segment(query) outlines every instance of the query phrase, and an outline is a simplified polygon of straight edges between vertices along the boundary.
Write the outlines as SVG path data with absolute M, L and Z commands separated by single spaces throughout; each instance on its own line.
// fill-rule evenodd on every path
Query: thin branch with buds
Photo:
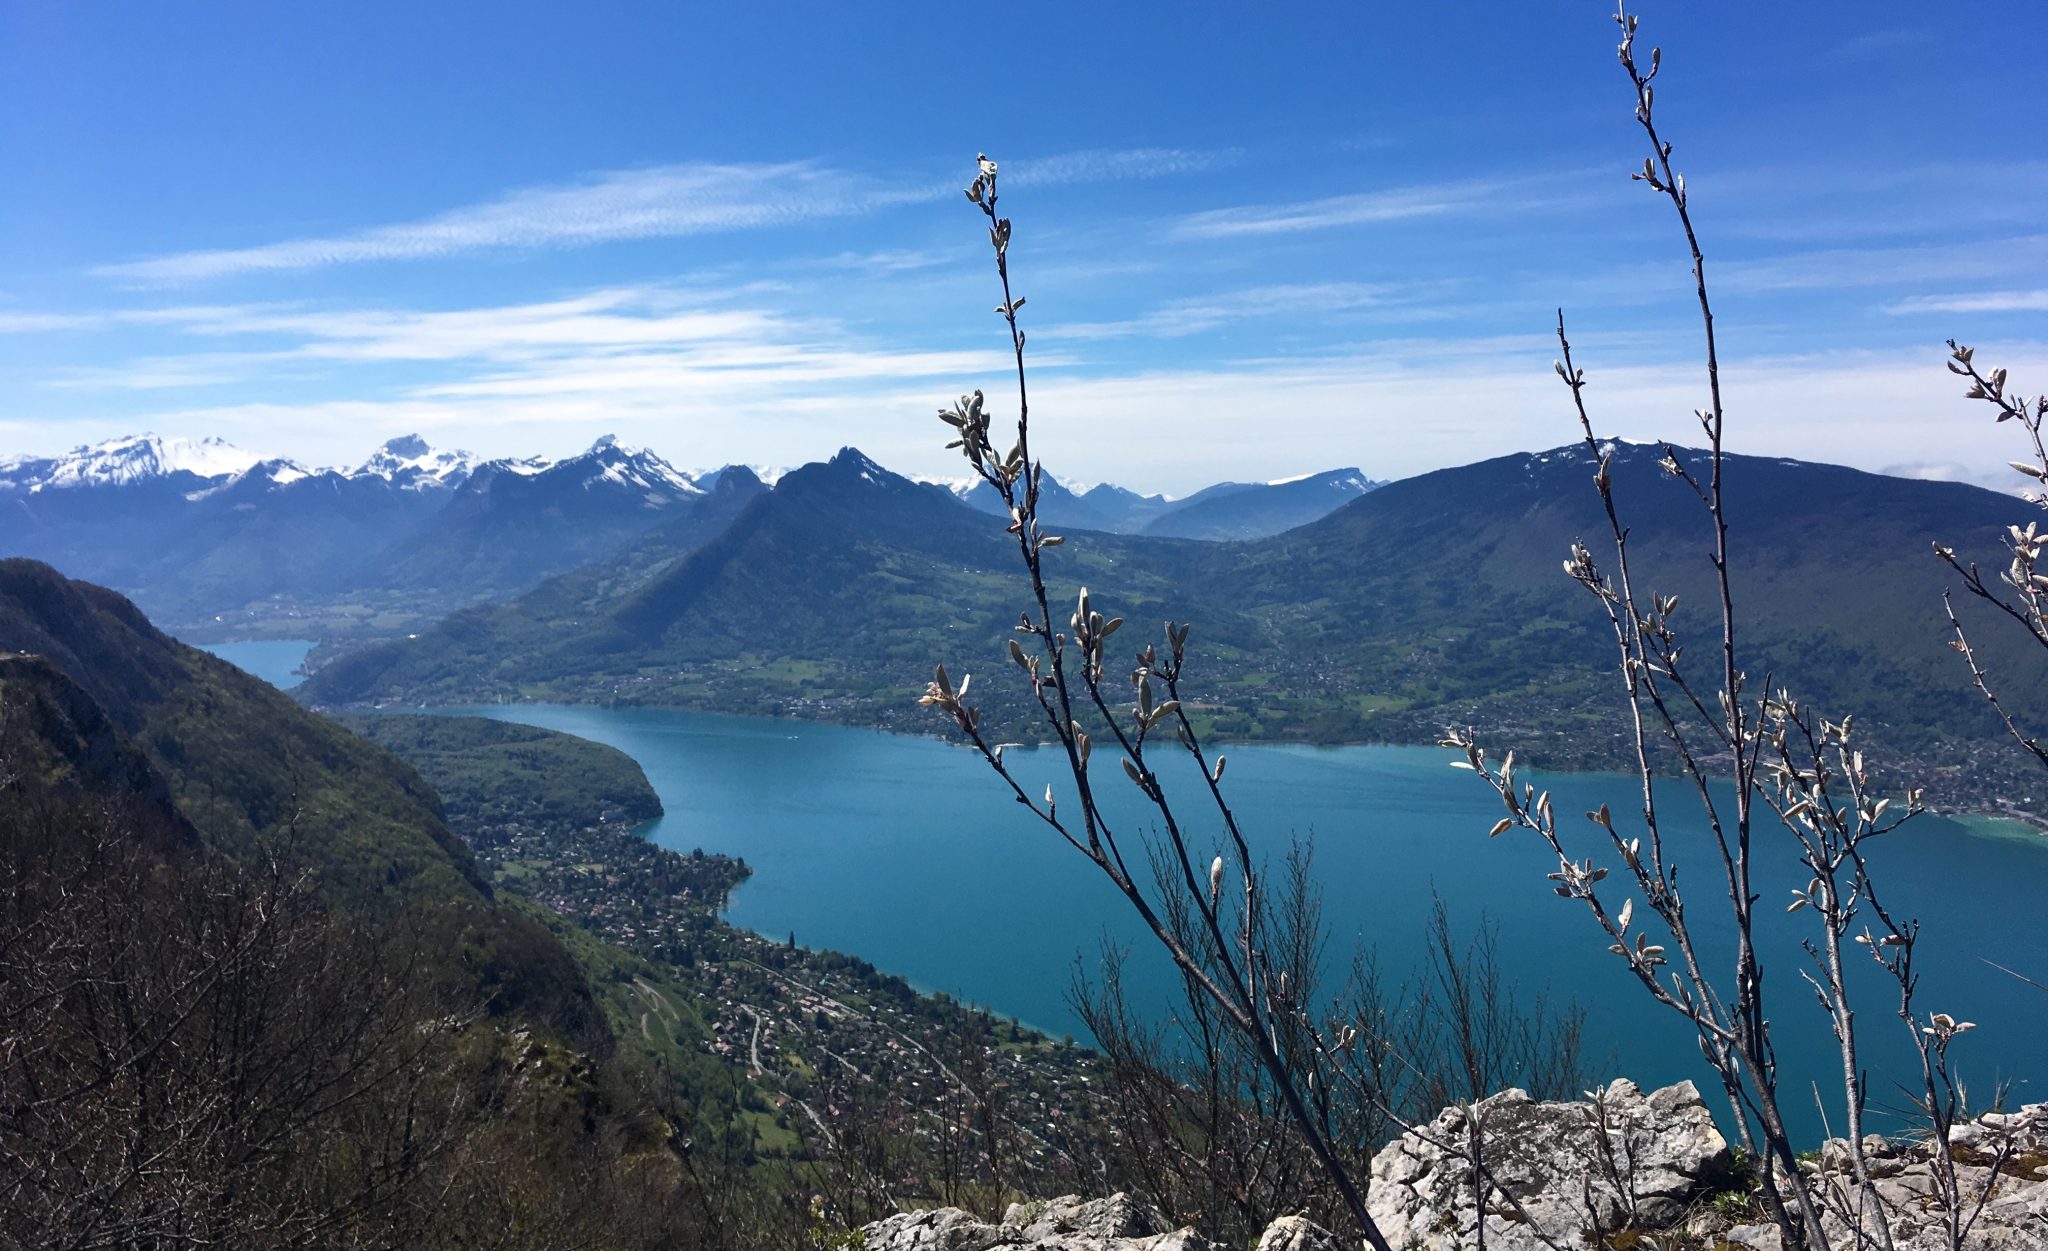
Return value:
M 1047 728 L 1062 752 L 1081 807 L 1078 826 L 1060 817 L 1052 787 L 1035 799 L 980 730 L 980 711 L 967 698 L 971 677 L 955 687 L 941 665 L 920 701 L 947 713 L 1020 804 L 1091 862 L 1123 896 L 1182 973 L 1192 991 L 1214 1005 L 1247 1041 L 1359 1231 L 1376 1251 L 1389 1249 L 1368 1211 L 1363 1191 L 1331 1141 L 1304 1076 L 1284 1051 L 1282 1041 L 1306 1016 L 1289 996 L 1286 975 L 1275 975 L 1260 926 L 1259 879 L 1251 849 L 1220 789 L 1224 758 L 1211 764 L 1181 704 L 1180 685 L 1190 627 L 1168 622 L 1163 655 L 1157 644 L 1141 648 L 1130 676 L 1135 700 L 1127 707 L 1107 689 L 1108 643 L 1124 623 L 1097 610 L 1083 588 L 1064 630 L 1055 625 L 1044 568 L 1045 552 L 1065 541 L 1044 531 L 1038 512 L 1044 467 L 1031 453 L 1026 338 L 1017 316 L 1026 299 L 1014 293 L 1008 264 L 1013 225 L 998 209 L 998 165 L 984 155 L 966 196 L 986 217 L 1003 299 L 995 311 L 1005 319 L 1015 362 L 1018 409 L 1015 440 L 1005 452 L 996 451 L 984 395 L 978 390 L 939 415 L 957 434 L 951 443 L 1004 502 L 1030 586 L 1031 608 L 1020 615 L 1008 653 L 1024 673 Z M 1161 887 L 1184 893 L 1203 941 L 1188 942 L 1134 872 L 1121 837 L 1102 809 L 1090 769 L 1097 733 L 1108 734 L 1106 745 L 1157 816 L 1164 842 Z M 1182 816 L 1155 769 L 1152 750 L 1166 729 L 1204 772 L 1211 806 L 1226 832 L 1242 892 L 1241 902 L 1224 903 L 1225 858 L 1219 855 L 1203 870 Z
M 1870 869 L 1867 846 L 1922 810 L 1921 795 L 1912 790 L 1898 811 L 1874 795 L 1849 719 L 1819 719 L 1767 679 L 1760 700 L 1745 696 L 1730 566 L 1723 451 L 1725 426 L 1715 324 L 1702 249 L 1685 186 L 1654 113 L 1658 50 L 1644 69 L 1636 55 L 1637 18 L 1623 10 L 1618 57 L 1635 93 L 1635 117 L 1652 150 L 1634 177 L 1670 203 L 1690 255 L 1702 330 L 1708 405 L 1695 411 L 1707 443 L 1703 471 L 1665 444 L 1660 466 L 1700 503 L 1709 529 L 1718 621 L 1717 680 L 1703 685 L 1689 669 L 1674 621 L 1678 600 L 1643 590 L 1613 485 L 1614 450 L 1596 436 L 1586 403 L 1586 373 L 1576 362 L 1560 314 L 1557 372 L 1569 390 L 1607 522 L 1614 570 L 1610 575 L 1584 544 L 1574 543 L 1564 569 L 1601 604 L 1618 656 L 1641 802 L 1639 825 L 1620 820 L 1604 805 L 1586 815 L 1623 867 L 1631 897 L 1612 907 L 1607 866 L 1573 856 L 1546 794 L 1517 779 L 1513 752 L 1497 766 L 1469 730 L 1451 730 L 1443 742 L 1503 800 L 1507 813 L 1491 833 L 1520 828 L 1535 833 L 1557 859 L 1550 877 L 1557 895 L 1579 902 L 1650 999 L 1686 1018 L 1729 1099 L 1744 1145 L 1769 1162 L 1759 1179 L 1762 1200 L 1787 1246 L 1819 1251 L 1831 1246 L 1826 1209 L 1856 1247 L 1891 1247 L 1890 1216 L 1877 1194 L 1863 1141 L 1867 1090 L 1848 969 L 1860 945 L 1898 987 L 1898 1011 L 1921 1059 L 1922 1083 L 1913 1098 L 1941 1141 L 1932 1161 L 1950 1218 L 1950 1246 L 1960 1247 L 1972 1218 L 1944 1138 L 1962 1110 L 1946 1047 L 1970 1025 L 1938 1012 L 1924 1018 L 1915 1007 L 1917 924 L 1884 907 Z M 1786 1127 L 1756 935 L 1753 853 L 1758 802 L 1793 842 L 1812 877 L 1786 910 L 1811 912 L 1819 923 L 1801 976 L 1826 1015 L 1839 1045 L 1850 1185 L 1804 1178 Z M 1659 763 L 1668 753 L 1709 829 L 1733 925 L 1731 993 L 1712 979 L 1666 846 Z M 2002 372 L 1976 388 L 2037 432 L 2041 413 L 2004 397 Z M 1669 942 L 1635 930 L 1638 896 Z M 1718 798 L 1706 779 L 1724 768 L 1733 774 L 1732 801 Z M 2038 551 L 2032 532 L 2015 531 L 2017 550 Z M 2041 585 L 2022 577 L 2015 584 L 2023 596 Z

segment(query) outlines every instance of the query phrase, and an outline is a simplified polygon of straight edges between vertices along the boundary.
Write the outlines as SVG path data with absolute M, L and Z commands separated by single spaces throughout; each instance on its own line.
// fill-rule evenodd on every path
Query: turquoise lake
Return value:
M 272 640 L 199 645 L 203 649 L 230 661 L 246 671 L 283 689 L 290 689 L 303 681 L 303 676 L 296 671 L 312 648 L 312 644 L 302 641 Z
M 646 832 L 664 846 L 741 855 L 756 873 L 734 896 L 729 919 L 766 935 L 857 954 L 924 987 L 985 1005 L 1056 1034 L 1081 1032 L 1065 999 L 1079 961 L 1094 967 L 1104 940 L 1131 945 L 1133 993 L 1169 1011 L 1175 979 L 1112 889 L 1071 849 L 1015 806 L 977 756 L 941 741 L 793 721 L 744 719 L 667 709 L 535 705 L 417 710 L 474 714 L 561 730 L 620 748 L 641 763 L 667 810 Z M 1488 916 L 1499 925 L 1502 963 L 1524 992 L 1576 998 L 1588 1008 L 1588 1052 L 1597 1076 L 1626 1075 L 1645 1085 L 1704 1075 L 1688 1025 L 1647 1001 L 1578 906 L 1550 894 L 1548 853 L 1529 836 L 1486 837 L 1500 802 L 1438 749 L 1394 746 L 1229 748 L 1228 786 L 1242 825 L 1276 862 L 1293 836 L 1312 839 L 1334 959 L 1346 963 L 1353 944 L 1371 945 L 1396 979 L 1414 963 L 1435 890 L 1464 930 Z M 1925 816 L 1886 840 L 1875 857 L 1890 907 L 1922 920 L 1920 1007 L 1980 1023 L 1954 1052 L 1979 1099 L 2004 1082 L 2019 1102 L 2048 1099 L 2048 996 L 1989 966 L 1991 960 L 2048 981 L 2048 933 L 2039 920 L 2048 878 L 2048 839 L 2007 827 L 2001 834 Z M 1799 978 L 1804 916 L 1785 916 L 1779 906 L 1806 877 L 1774 825 L 1760 832 L 1758 884 L 1767 948 L 1766 983 L 1787 1108 L 1804 1137 L 1820 1134 L 1810 1082 L 1839 1116 L 1839 1066 L 1825 1022 Z M 1892 1079 L 1914 1077 L 1889 984 L 1873 977 L 1859 1006 L 1876 1128 L 1905 1101 Z M 1711 944 L 1716 874 L 1701 821 L 1669 827 L 1666 842 L 1694 890 L 1694 920 Z M 1560 812 L 1633 807 L 1630 778 L 1568 773 L 1539 778 Z M 1060 762 L 1031 751 L 1012 751 L 1013 771 L 1033 790 L 1058 776 Z M 1126 827 L 1139 823 L 1139 795 L 1119 779 L 1108 790 Z M 1220 832 L 1214 817 L 1189 822 L 1206 839 Z M 1613 859 L 1589 836 L 1580 854 Z M 241 644 L 212 649 L 242 664 Z M 1666 810 L 1683 811 L 1675 790 Z

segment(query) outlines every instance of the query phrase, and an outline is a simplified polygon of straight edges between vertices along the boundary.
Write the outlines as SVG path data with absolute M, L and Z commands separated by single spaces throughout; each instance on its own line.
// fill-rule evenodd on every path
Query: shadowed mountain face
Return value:
M 1049 555 L 1056 620 L 1079 584 L 1092 586 L 1098 604 L 1130 619 L 1133 651 L 1167 619 L 1196 622 L 1193 690 L 1220 731 L 1262 737 L 1426 739 L 1453 721 L 1530 732 L 1539 758 L 1592 761 L 1610 756 L 1612 641 L 1601 607 L 1559 568 L 1571 542 L 1583 539 L 1605 566 L 1613 555 L 1583 447 L 1451 469 L 1377 488 L 1311 525 L 1241 544 L 1082 533 Z M 743 510 L 728 529 L 651 580 L 575 603 L 538 596 L 454 619 L 414 640 L 344 656 L 301 689 L 314 702 L 538 696 L 668 702 L 741 711 L 798 712 L 901 728 L 931 728 L 913 702 L 934 661 L 984 670 L 990 714 L 1020 729 L 1024 699 L 1001 657 L 1025 599 L 1014 541 L 1000 522 L 852 453 L 797 471 Z M 1952 761 L 1997 736 L 1946 646 L 1941 567 L 1926 554 L 1933 539 L 1988 553 L 2020 506 L 2011 498 L 1964 485 L 1911 481 L 1798 462 L 1731 456 L 1727 471 L 1740 638 L 1752 696 L 1769 680 L 1858 718 L 1897 753 L 1939 748 Z M 1613 466 L 1639 586 L 1680 596 L 1678 623 L 1704 665 L 1717 651 L 1705 515 L 1687 487 L 1659 470 L 1657 449 L 1618 445 Z M 2045 678 L 2036 659 L 2016 651 L 1999 655 L 2018 681 Z M 1696 678 L 1709 693 L 1721 684 L 1718 671 Z
M 325 719 L 308 713 L 268 684 L 158 631 L 128 600 L 102 588 L 67 579 L 45 565 L 19 559 L 0 561 L 0 652 L 30 654 L 65 682 L 46 679 L 38 721 L 54 730 L 50 740 L 102 744 L 116 734 L 161 778 L 178 810 L 207 842 L 242 853 L 263 844 L 291 844 L 318 866 L 327 890 L 339 901 L 382 909 L 422 900 L 480 899 L 489 895 L 467 851 L 443 823 L 437 797 L 409 766 Z M 123 769 L 120 753 L 96 744 L 82 760 L 106 759 L 102 769 Z

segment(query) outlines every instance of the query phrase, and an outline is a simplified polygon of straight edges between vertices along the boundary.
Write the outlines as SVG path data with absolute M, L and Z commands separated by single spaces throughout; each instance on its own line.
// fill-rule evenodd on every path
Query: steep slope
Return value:
M 65 578 L 44 564 L 14 559 L 0 561 L 0 652 L 34 654 L 68 677 L 165 780 L 180 811 L 209 842 L 241 852 L 265 843 L 290 844 L 313 860 L 333 897 L 346 903 L 384 908 L 422 900 L 476 899 L 488 895 L 469 854 L 442 821 L 438 799 L 412 769 L 335 724 L 308 714 L 275 688 L 158 631 L 131 602 L 99 587 Z
M 90 801 L 118 811 L 138 839 L 158 850 L 197 848 L 200 837 L 175 806 L 167 782 L 113 724 L 102 708 L 55 665 L 37 655 L 0 654 L 0 788 L 31 788 L 40 795 Z
M 709 1054 L 710 1030 L 666 971 L 605 943 L 527 899 L 489 899 L 462 847 L 446 845 L 439 802 L 407 764 L 219 663 L 160 635 L 122 598 L 21 560 L 0 562 L 0 849 L 0 996 L 26 1045 L 0 1049 L 0 1085 L 38 1093 L 0 1123 L 0 1153 L 13 1165 L 0 1207 L 0 1244 L 201 1242 L 223 1246 L 517 1246 L 566 1230 L 596 1246 L 706 1246 L 694 1143 L 720 1168 L 725 1201 L 759 1202 L 743 1169 L 752 1143 L 737 1119 L 740 1082 Z M 628 799 L 652 797 L 595 743 L 476 721 L 433 740 L 457 781 L 478 771 L 494 811 L 535 823 L 580 816 L 599 792 L 555 793 L 561 770 L 608 762 Z M 642 994 L 678 1004 L 649 1030 Z

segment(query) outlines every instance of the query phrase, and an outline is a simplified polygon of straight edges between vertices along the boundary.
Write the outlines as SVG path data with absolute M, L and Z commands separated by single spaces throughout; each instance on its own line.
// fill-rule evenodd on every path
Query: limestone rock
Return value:
M 1264 1231 L 1255 1251 L 1353 1251 L 1352 1247 L 1332 1233 L 1303 1216 L 1295 1215 L 1279 1217 Z
M 1162 1232 L 1164 1220 L 1123 1192 L 1101 1199 L 1085 1200 L 1075 1194 L 1040 1202 L 1012 1204 L 1005 1214 L 1003 1224 L 1020 1230 L 1024 1241 L 1041 1241 L 1056 1236 L 1084 1237 L 1098 1240 L 1142 1238 Z
M 989 1248 L 1016 1244 L 1014 1237 L 1005 1239 L 1005 1229 L 981 1223 L 964 1211 L 952 1207 L 901 1213 L 863 1227 L 865 1251 L 985 1251 Z
M 1085 1200 L 1077 1195 L 1011 1205 L 1000 1224 L 990 1225 L 959 1209 L 947 1208 L 900 1214 L 864 1227 L 865 1251 L 994 1251 L 1003 1247 L 1041 1251 L 1218 1251 L 1213 1245 L 1189 1229 L 1163 1230 L 1164 1220 L 1125 1194 L 1116 1194 L 1104 1199 Z
M 1695 1087 L 1688 1081 L 1645 1095 L 1632 1083 L 1619 1079 L 1588 1102 L 1536 1102 L 1521 1090 L 1509 1090 L 1474 1104 L 1485 1163 L 1501 1191 L 1490 1194 L 1486 1217 L 1486 1245 L 1499 1251 L 1542 1251 L 1538 1228 L 1561 1245 L 1574 1245 L 1590 1229 L 1656 1229 L 1675 1223 L 1692 1200 L 1724 1181 L 1730 1166 L 1729 1149 Z M 1463 1154 L 1470 1130 L 1463 1108 L 1448 1108 L 1428 1125 L 1389 1144 L 1373 1161 L 1368 1207 L 1394 1248 L 1451 1251 L 1474 1244 L 1478 1225 L 1469 1169 Z
M 2009 1114 L 1990 1114 L 1957 1127 L 1949 1134 L 1966 1211 L 1989 1189 L 1989 1196 L 1964 1240 L 1970 1251 L 2048 1251 L 2048 1104 L 2036 1104 Z M 1865 1144 L 1875 1191 L 1881 1202 L 1895 1251 L 1948 1251 L 1947 1209 L 1936 1175 L 1930 1143 L 1870 1139 Z M 1854 1166 L 1845 1140 L 1827 1141 L 1802 1171 L 1808 1184 L 1839 1198 L 1824 1211 L 1823 1222 L 1833 1246 L 1858 1245 L 1845 1211 Z M 1768 1224 L 1747 1224 L 1720 1231 L 1719 1241 L 1755 1251 L 1783 1251 L 1778 1229 Z

